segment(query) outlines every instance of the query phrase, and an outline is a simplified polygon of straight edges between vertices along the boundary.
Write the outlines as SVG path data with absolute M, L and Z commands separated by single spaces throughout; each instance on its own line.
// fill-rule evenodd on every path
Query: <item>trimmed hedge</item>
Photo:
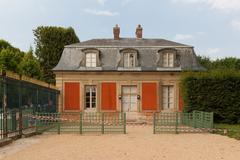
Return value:
M 235 71 L 224 71 L 219 71 L 203 72 L 189 73 L 185 73 L 182 79 L 182 93 L 184 101 L 186 107 L 184 109 L 185 111 L 190 112 L 194 110 L 206 111 L 207 112 L 214 112 L 214 121 L 218 123 L 240 123 L 240 73 Z

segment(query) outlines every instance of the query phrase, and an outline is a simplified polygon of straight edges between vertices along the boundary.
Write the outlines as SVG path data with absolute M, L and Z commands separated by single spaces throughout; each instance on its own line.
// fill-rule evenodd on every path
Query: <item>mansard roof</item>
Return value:
M 77 71 L 81 72 L 104 71 L 110 71 L 127 72 L 131 71 L 138 72 L 144 71 L 169 72 L 177 71 L 176 72 L 187 70 L 199 71 L 204 69 L 197 61 L 196 55 L 192 46 L 179 43 L 163 39 L 156 39 L 134 38 L 120 38 L 119 40 L 111 39 L 94 39 L 78 43 L 65 46 L 65 47 L 60 60 L 56 67 L 52 71 Z M 139 66 L 135 68 L 128 69 L 120 67 L 118 65 L 121 58 L 121 51 L 125 49 L 132 49 L 138 51 L 138 62 Z M 172 68 L 163 68 L 158 65 L 159 56 L 158 53 L 163 51 L 166 49 L 171 49 L 176 51 L 177 57 L 179 62 L 179 66 Z M 84 59 L 86 49 L 95 49 L 99 51 L 101 64 L 100 67 L 90 68 L 84 67 L 82 62 Z
M 93 39 L 78 43 L 69 45 L 65 47 L 72 47 L 91 46 L 112 47 L 116 46 L 133 47 L 139 46 L 137 47 L 146 47 L 163 46 L 186 47 L 192 47 L 187 45 L 171 41 L 163 39 L 150 39 L 140 38 L 142 39 L 134 38 L 121 38 L 117 40 L 113 39 Z

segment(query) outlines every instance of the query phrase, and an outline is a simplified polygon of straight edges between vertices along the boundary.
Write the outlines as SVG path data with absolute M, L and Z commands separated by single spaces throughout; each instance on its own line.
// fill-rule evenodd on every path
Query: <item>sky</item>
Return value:
M 226 57 L 236 57 L 240 58 L 240 0 L 36 0 L 0 0 L 0 39 L 4 39 L 24 51 L 27 51 L 31 46 L 35 46 L 34 41 L 33 30 L 40 26 L 52 26 L 73 27 L 80 40 L 83 41 L 95 38 L 113 38 L 112 28 L 118 23 L 121 30 L 120 37 L 135 37 L 135 30 L 137 25 L 141 24 L 143 28 L 143 38 L 162 38 L 194 46 L 195 50 L 198 55 L 203 55 L 214 59 Z

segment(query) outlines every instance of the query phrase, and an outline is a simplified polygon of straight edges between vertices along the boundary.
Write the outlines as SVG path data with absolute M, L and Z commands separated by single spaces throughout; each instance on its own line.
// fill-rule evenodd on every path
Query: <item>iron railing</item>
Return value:
M 166 113 L 160 112 L 154 113 L 153 122 L 153 133 L 188 133 L 197 132 L 210 131 L 213 127 L 213 113 L 211 112 L 194 111 L 191 113 L 178 112 L 172 113 Z
M 78 113 L 36 113 L 34 117 L 36 120 L 36 131 L 39 132 L 57 132 L 58 134 L 66 132 L 77 133 L 81 134 L 86 133 L 103 133 L 101 134 L 110 133 L 126 133 L 126 114 L 124 113 L 113 113 L 93 112 L 82 112 Z

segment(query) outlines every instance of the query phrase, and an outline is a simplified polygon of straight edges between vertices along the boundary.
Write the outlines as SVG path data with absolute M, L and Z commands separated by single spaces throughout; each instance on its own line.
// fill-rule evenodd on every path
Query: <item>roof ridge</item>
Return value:
M 71 44 L 64 47 L 68 47 L 85 46 L 177 46 L 192 47 L 192 46 L 184 44 L 170 40 L 165 39 L 161 38 L 144 38 L 138 39 L 140 38 L 133 38 L 123 37 L 118 40 L 116 40 L 112 38 L 99 38 L 91 39 L 77 43 Z

